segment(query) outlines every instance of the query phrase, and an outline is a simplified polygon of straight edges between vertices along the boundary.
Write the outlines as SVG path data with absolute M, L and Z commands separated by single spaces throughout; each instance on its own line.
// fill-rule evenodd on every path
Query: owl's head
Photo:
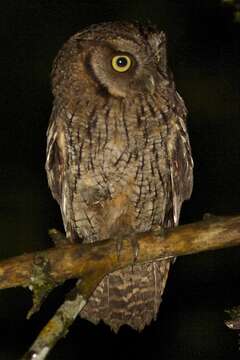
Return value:
M 78 33 L 68 40 L 59 53 L 55 61 L 53 71 L 53 90 L 56 95 L 60 87 L 74 87 L 82 96 L 91 94 L 93 90 L 101 94 L 107 91 L 111 96 L 118 97 L 127 97 L 139 93 L 154 93 L 157 84 L 168 82 L 168 78 L 166 52 L 166 41 L 165 34 L 156 30 L 154 26 L 142 26 L 138 23 L 112 22 L 93 25 Z

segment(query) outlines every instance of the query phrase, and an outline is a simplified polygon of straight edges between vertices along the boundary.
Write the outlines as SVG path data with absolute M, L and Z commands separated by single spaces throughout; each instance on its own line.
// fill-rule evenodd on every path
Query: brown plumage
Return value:
M 144 27 L 138 24 L 116 22 L 94 25 L 73 36 L 62 48 L 54 63 L 52 77 L 54 104 L 47 135 L 48 139 L 46 167 L 49 185 L 54 197 L 60 205 L 66 233 L 70 241 L 92 242 L 110 238 L 117 234 L 129 234 L 151 230 L 157 230 L 177 225 L 182 202 L 190 196 L 192 189 L 192 164 L 191 151 L 185 122 L 186 112 L 184 102 L 177 92 L 167 66 L 165 34 L 150 26 Z M 170 260 L 163 260 L 134 266 L 115 272 L 104 278 L 81 313 L 81 316 L 95 323 L 101 319 L 117 332 L 121 325 L 127 324 L 140 331 L 156 317 L 168 274 Z

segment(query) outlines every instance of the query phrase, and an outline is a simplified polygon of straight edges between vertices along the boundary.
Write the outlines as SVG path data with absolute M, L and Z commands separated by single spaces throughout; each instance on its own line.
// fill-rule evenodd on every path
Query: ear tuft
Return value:
M 166 41 L 167 43 L 166 34 L 163 31 L 159 32 L 155 32 L 149 35 L 149 41 L 151 45 L 154 50 L 154 55 L 161 71 L 164 73 L 168 72 L 167 71 L 167 56 Z

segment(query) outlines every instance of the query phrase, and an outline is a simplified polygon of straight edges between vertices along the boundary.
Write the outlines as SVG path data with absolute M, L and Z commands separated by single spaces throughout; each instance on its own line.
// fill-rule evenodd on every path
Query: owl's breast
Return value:
M 79 209 L 84 208 L 89 218 L 92 218 L 95 223 L 94 227 L 100 229 L 96 232 L 102 233 L 101 239 L 124 230 L 126 232 L 131 230 L 142 232 L 163 224 L 166 211 L 169 203 L 170 193 L 170 177 L 166 161 L 166 150 L 163 146 L 161 139 L 153 137 L 145 147 L 143 143 L 138 143 L 136 138 L 133 138 L 131 142 L 122 141 L 122 138 L 114 138 L 107 142 L 107 143 L 101 151 L 97 152 L 95 156 L 85 153 L 82 160 L 85 165 L 81 170 L 81 176 L 75 180 L 74 199 L 75 213 L 79 213 Z
M 100 238 L 108 237 L 119 229 L 126 226 L 136 231 L 145 231 L 164 223 L 165 215 L 169 210 L 171 202 L 171 183 L 166 144 L 167 134 L 167 128 L 163 123 L 160 129 L 158 120 L 154 119 L 148 122 L 140 121 L 135 117 L 124 117 L 124 113 L 112 108 L 108 111 L 103 108 L 102 112 L 97 110 L 89 113 L 90 119 L 87 123 L 83 118 L 73 118 L 75 125 L 68 129 L 67 147 L 71 166 L 67 167 L 67 179 L 71 189 L 73 210 L 77 223 L 77 229 L 87 227 L 91 221 L 91 230 L 95 229 Z

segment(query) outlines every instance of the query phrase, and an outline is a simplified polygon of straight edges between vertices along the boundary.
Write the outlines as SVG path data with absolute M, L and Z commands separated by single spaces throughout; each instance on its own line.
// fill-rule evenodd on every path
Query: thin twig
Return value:
M 73 299 L 67 299 L 58 309 L 54 315 L 41 331 L 29 350 L 23 357 L 22 360 L 44 360 L 47 356 L 50 351 L 55 345 L 57 341 L 66 335 L 70 326 L 86 304 L 87 299 L 82 296 L 79 292 L 76 292 Z M 97 284 L 94 284 L 93 291 Z

